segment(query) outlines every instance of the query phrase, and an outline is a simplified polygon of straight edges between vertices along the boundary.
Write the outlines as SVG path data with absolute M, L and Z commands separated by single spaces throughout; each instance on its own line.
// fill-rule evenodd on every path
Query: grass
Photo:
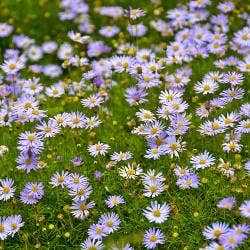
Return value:
M 249 221 L 240 217 L 236 209 L 230 212 L 225 212 L 216 208 L 216 204 L 222 197 L 235 196 L 238 205 L 250 196 L 249 183 L 249 178 L 243 169 L 237 170 L 237 182 L 231 182 L 213 167 L 200 172 L 199 177 L 207 179 L 198 190 L 184 191 L 175 186 L 176 179 L 171 169 L 171 164 L 175 163 L 183 166 L 189 163 L 189 156 L 197 151 L 201 152 L 206 149 L 218 158 L 228 159 L 233 163 L 243 163 L 249 156 L 249 136 L 243 135 L 244 149 L 240 155 L 235 154 L 229 155 L 221 151 L 221 142 L 224 136 L 208 137 L 203 137 L 196 131 L 201 120 L 194 116 L 194 111 L 203 98 L 199 97 L 197 102 L 192 102 L 192 87 L 195 82 L 201 79 L 204 74 L 215 69 L 213 62 L 215 58 L 211 57 L 205 60 L 197 59 L 190 64 L 193 70 L 191 85 L 185 91 L 185 100 L 192 104 L 187 113 L 193 115 L 192 121 L 195 126 L 184 138 L 189 146 L 187 151 L 178 159 L 165 156 L 156 161 L 146 160 L 143 156 L 146 148 L 144 139 L 136 135 L 131 135 L 132 128 L 126 123 L 135 117 L 136 107 L 129 107 L 123 96 L 126 87 L 131 85 L 134 80 L 125 74 L 116 75 L 112 77 L 119 83 L 110 92 L 111 97 L 106 105 L 109 112 L 108 116 L 103 110 L 98 111 L 101 118 L 105 120 L 101 126 L 93 131 L 97 134 L 93 137 L 85 130 L 75 130 L 65 129 L 55 138 L 46 140 L 46 146 L 41 158 L 48 164 L 47 168 L 27 174 L 16 170 L 15 160 L 18 155 L 16 148 L 18 135 L 22 132 L 33 129 L 35 124 L 0 128 L 0 143 L 9 146 L 9 153 L 0 159 L 0 178 L 9 177 L 13 178 L 17 187 L 17 195 L 28 181 L 42 181 L 45 186 L 45 195 L 37 205 L 31 206 L 24 205 L 19 201 L 18 196 L 10 201 L 0 203 L 1 216 L 6 216 L 12 214 L 21 214 L 25 222 L 25 226 L 14 238 L 10 238 L 0 243 L 1 249 L 68 249 L 78 249 L 81 242 L 87 238 L 86 233 L 90 223 L 96 222 L 102 213 L 109 211 L 104 204 L 105 198 L 110 194 L 122 194 L 126 201 L 126 205 L 113 209 L 122 219 L 121 229 L 107 237 L 104 241 L 108 249 L 115 242 L 129 242 L 139 250 L 144 231 L 151 226 L 142 214 L 142 210 L 150 203 L 150 199 L 143 196 L 142 185 L 139 180 L 127 182 L 118 177 L 118 168 L 121 164 L 109 171 L 104 168 L 109 161 L 110 155 L 94 159 L 87 152 L 87 145 L 93 142 L 101 141 L 110 144 L 112 152 L 121 150 L 132 151 L 136 162 L 142 163 L 144 169 L 154 168 L 163 173 L 166 178 L 167 189 L 156 200 L 170 204 L 172 211 L 169 220 L 159 226 L 166 235 L 166 245 L 157 249 L 194 250 L 207 244 L 202 235 L 203 227 L 217 220 L 225 221 L 231 224 Z M 1 0 L 0 5 L 1 14 L 0 20 L 9 22 L 15 26 L 17 33 L 23 33 L 36 39 L 36 43 L 40 44 L 46 40 L 52 39 L 62 43 L 66 37 L 67 31 L 75 27 L 71 22 L 60 22 L 57 16 L 59 9 L 59 0 Z M 48 183 L 53 172 L 67 170 L 84 174 L 89 178 L 94 190 L 90 198 L 96 202 L 96 206 L 90 217 L 81 222 L 73 218 L 70 212 L 71 199 L 65 190 L 52 188 Z M 65 96 L 58 99 L 49 99 L 40 106 L 48 111 L 48 115 L 52 116 L 63 111 L 73 111 L 80 110 L 89 115 L 95 113 L 82 108 L 79 98 L 69 98 Z M 88 1 L 91 7 L 91 15 L 97 28 L 106 23 L 113 24 L 111 20 L 94 13 L 93 8 L 102 4 L 141 7 L 150 13 L 145 19 L 148 23 L 152 18 L 152 11 L 148 1 L 110 1 Z M 135 42 L 140 47 L 146 47 L 153 43 L 162 42 L 159 34 L 153 31 L 149 35 Z M 156 112 L 159 90 L 151 90 L 150 100 L 142 107 Z M 74 69 L 70 72 L 65 70 L 63 78 L 80 81 L 82 73 L 80 69 Z M 75 156 L 83 156 L 85 165 L 75 168 L 69 161 Z M 0 60 L 5 48 L 13 46 L 10 39 L 0 40 L 1 55 Z M 105 173 L 102 181 L 98 182 L 93 179 L 94 170 L 100 170 Z M 166 10 L 175 6 L 178 1 L 162 1 L 162 8 Z M 50 62 L 59 63 L 53 56 L 46 56 L 40 63 L 46 63 Z M 239 102 L 234 102 L 225 109 L 232 110 L 239 108 Z M 247 250 L 250 246 L 250 239 L 237 249 Z M 232 23 L 232 30 L 239 30 L 241 23 L 236 21 Z M 41 76 L 41 81 L 46 85 L 52 83 L 51 79 Z M 249 75 L 245 80 L 243 88 L 249 89 Z M 117 44 L 116 40 L 103 39 L 109 44 Z M 238 1 L 238 5 L 241 9 L 247 1 Z M 61 163 L 56 160 L 56 156 L 62 156 Z M 31 77 L 32 73 L 26 72 L 24 77 Z M 211 116 L 217 117 L 221 113 L 215 113 Z M 169 67 L 168 71 L 173 71 L 175 67 Z M 125 23 L 120 23 L 121 27 L 125 27 Z M 98 34 L 94 33 L 94 37 L 99 38 Z M 66 238 L 66 231 L 71 235 Z M 249 100 L 247 95 L 243 101 Z M 75 50 L 82 50 L 76 46 Z M 50 224 L 55 226 L 52 230 Z

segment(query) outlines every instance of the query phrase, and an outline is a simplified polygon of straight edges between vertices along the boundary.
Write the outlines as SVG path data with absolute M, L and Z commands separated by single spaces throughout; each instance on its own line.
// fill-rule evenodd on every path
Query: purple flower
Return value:
M 103 173 L 99 171 L 95 171 L 94 173 L 94 177 L 98 182 L 100 180 L 103 175 Z
M 83 160 L 82 157 L 78 156 L 76 157 L 75 157 L 70 161 L 72 162 L 74 166 L 79 166 L 83 164 Z
M 42 198 L 44 194 L 44 190 L 43 189 L 44 187 L 42 183 L 35 183 L 29 182 L 31 183 L 27 183 L 24 188 L 21 192 L 20 195 L 20 199 L 24 204 L 28 204 L 30 205 L 35 204 Z
M 108 232 L 105 226 L 101 224 L 93 224 L 89 227 L 88 232 L 88 234 L 91 239 L 103 240 L 102 239 L 102 238 L 107 236 L 108 234 Z
M 198 175 L 197 175 L 194 173 L 188 173 L 186 174 L 185 174 L 179 177 L 176 183 L 178 186 L 184 189 L 197 188 L 198 188 L 199 184 L 200 184 Z
M 154 249 L 156 248 L 158 244 L 164 244 L 164 235 L 160 229 L 155 228 L 151 228 L 147 230 L 144 235 L 143 243 L 147 249 Z
M 118 215 L 116 213 L 110 212 L 112 213 L 107 213 L 102 215 L 97 223 L 103 225 L 104 227 L 105 233 L 106 231 L 108 235 L 109 234 L 119 229 L 119 226 L 121 222 Z
M 229 198 L 224 198 L 221 200 L 220 201 L 217 205 L 218 208 L 227 209 L 225 210 L 230 210 L 234 207 L 235 203 L 235 198 L 233 197 L 227 197 Z

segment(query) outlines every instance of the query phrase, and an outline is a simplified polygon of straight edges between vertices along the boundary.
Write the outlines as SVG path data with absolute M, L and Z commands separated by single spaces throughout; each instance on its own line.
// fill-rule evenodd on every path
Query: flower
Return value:
M 121 204 L 124 204 L 125 203 L 124 199 L 121 195 L 117 196 L 116 195 L 112 196 L 109 196 L 105 201 L 106 205 L 110 208 L 112 208 Z
M 10 231 L 11 229 L 9 224 L 6 218 L 5 217 L 1 218 L 0 216 L 0 238 L 1 240 L 5 240 L 10 233 Z
M 130 19 L 134 20 L 145 15 L 145 12 L 139 8 L 134 9 L 130 8 L 130 9 L 125 11 L 125 15 L 129 17 Z
M 154 228 L 150 228 L 145 232 L 143 240 L 143 243 L 147 249 L 152 249 L 156 248 L 158 244 L 164 244 L 164 235 L 160 229 Z
M 0 182 L 0 200 L 2 200 L 6 201 L 13 197 L 14 197 L 14 193 L 16 189 L 14 185 L 14 181 L 13 180 L 9 178 L 4 178 L 6 179 L 1 179 Z
M 71 207 L 71 212 L 75 218 L 82 220 L 88 216 L 90 212 L 89 213 L 89 209 L 93 208 L 95 205 L 96 204 L 92 201 L 88 203 L 86 203 L 86 201 L 79 200 L 77 201 L 73 201 L 73 203 Z
M 69 173 L 67 172 L 62 171 L 61 173 L 56 172 L 51 178 L 50 180 L 50 184 L 54 187 L 59 187 L 57 186 L 64 187 L 68 185 L 69 177 Z
M 248 160 L 245 164 L 245 168 L 250 176 L 250 160 Z
M 105 155 L 108 151 L 110 148 L 111 147 L 107 144 L 103 144 L 105 143 L 98 142 L 97 144 L 90 145 L 88 146 L 88 150 L 91 155 L 95 157 L 99 155 Z
M 233 197 L 229 197 L 227 198 L 223 198 L 222 201 L 221 199 L 217 205 L 218 208 L 227 209 L 225 210 L 230 210 L 234 207 L 235 203 L 235 198 Z
M 98 250 L 102 250 L 104 249 L 104 245 L 103 245 L 102 241 L 94 239 L 88 238 L 82 243 L 81 244 L 81 250 L 88 250 L 93 249 Z
M 118 154 L 118 152 L 114 152 L 111 156 L 111 160 L 114 161 L 119 161 L 117 162 L 121 161 L 124 161 L 129 159 L 132 158 L 132 153 L 130 152 L 124 152 L 120 151 Z
M 194 173 L 188 173 L 188 172 L 180 176 L 179 177 L 176 183 L 178 186 L 184 189 L 197 188 L 198 188 L 198 187 L 200 183 L 198 175 L 197 175 Z
M 89 227 L 88 232 L 88 234 L 91 239 L 102 240 L 102 238 L 107 236 L 108 235 L 108 231 L 107 231 L 105 226 L 101 224 L 93 224 Z
M 241 205 L 239 208 L 240 212 L 240 213 L 243 217 L 250 218 L 250 200 L 245 200 Z
M 208 226 L 204 229 L 203 234 L 206 238 L 207 239 L 219 239 L 228 232 L 229 228 L 228 224 L 227 224 L 223 222 L 215 222 L 210 226 Z
M 128 179 L 134 179 L 138 176 L 142 174 L 143 170 L 141 169 L 139 164 L 132 163 L 131 165 L 129 162 L 127 166 L 124 166 L 119 169 L 119 173 L 121 177 Z
M 68 33 L 68 37 L 72 40 L 74 41 L 82 44 L 88 42 L 90 38 L 90 36 L 81 36 L 81 35 L 80 33 L 76 33 L 72 31 L 69 31 Z
M 16 58 L 14 59 L 5 60 L 3 64 L 0 66 L 3 71 L 7 74 L 15 74 L 19 71 L 25 67 L 23 66 L 25 66 L 23 61 L 19 59 Z
M 166 203 L 160 204 L 156 201 L 152 201 L 151 204 L 151 206 L 146 207 L 143 211 L 144 216 L 150 221 L 148 222 L 162 223 L 168 219 L 170 211 L 170 208 Z
M 40 122 L 42 123 L 38 125 L 37 124 L 36 129 L 39 131 L 38 134 L 41 135 L 46 138 L 51 137 L 53 137 L 60 132 L 60 128 L 57 123 L 53 120 L 49 120 L 47 124 L 45 121 Z
M 164 190 L 164 183 L 161 181 L 157 179 L 154 179 L 146 181 L 143 182 L 144 188 L 144 196 L 148 197 L 152 197 L 153 198 L 157 196 L 163 192 Z
M 87 107 L 91 109 L 95 107 L 99 107 L 104 100 L 103 99 L 100 95 L 96 94 L 92 95 L 89 97 L 85 99 L 82 99 L 81 102 L 83 106 L 83 107 Z
M 6 218 L 6 224 L 8 224 L 9 232 L 9 234 L 13 237 L 20 229 L 20 228 L 24 226 L 24 222 L 22 221 L 22 217 L 19 215 L 11 215 Z
M 105 227 L 105 231 L 109 234 L 117 230 L 118 229 L 121 222 L 118 215 L 116 213 L 110 212 L 112 213 L 107 213 L 102 215 L 99 220 L 98 223 L 103 225 Z
M 209 152 L 205 151 L 205 152 L 200 154 L 196 156 L 192 156 L 190 160 L 190 162 L 193 166 L 193 168 L 198 169 L 203 169 L 208 167 L 214 164 L 215 163 L 215 159 Z
M 82 157 L 78 156 L 74 157 L 71 161 L 72 162 L 74 166 L 79 166 L 83 164 L 83 160 Z
M 238 245 L 242 243 L 246 237 L 246 236 L 238 234 L 236 234 L 230 230 L 230 231 L 221 236 L 220 241 L 225 248 L 231 249 L 235 249 Z
M 20 195 L 20 199 L 22 203 L 30 205 L 36 204 L 43 196 L 44 195 L 44 191 L 43 188 L 44 188 L 42 183 L 34 183 L 30 182 L 26 184 L 24 188 L 21 192 Z
M 3 37 L 8 37 L 13 30 L 13 26 L 10 25 L 6 23 L 0 23 L 0 35 L 1 39 Z

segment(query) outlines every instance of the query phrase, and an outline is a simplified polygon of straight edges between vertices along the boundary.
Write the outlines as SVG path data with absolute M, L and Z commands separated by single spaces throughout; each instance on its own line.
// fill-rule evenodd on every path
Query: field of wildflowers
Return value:
M 147 249 L 192 250 L 250 250 L 250 191 L 249 187 L 250 173 L 249 138 L 250 126 L 250 6 L 247 0 L 218 1 L 214 0 L 92 0 L 0 0 L 0 249 L 32 249 L 133 250 Z

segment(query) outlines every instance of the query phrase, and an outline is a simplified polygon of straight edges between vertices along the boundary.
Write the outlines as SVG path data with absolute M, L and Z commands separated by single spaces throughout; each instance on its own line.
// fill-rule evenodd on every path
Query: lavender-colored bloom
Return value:
M 233 225 L 231 230 L 235 232 L 237 234 L 244 234 L 246 235 L 250 233 L 250 226 L 246 224 L 241 224 L 237 225 Z
M 124 204 L 125 202 L 123 197 L 119 195 L 120 196 L 113 195 L 115 196 L 109 196 L 105 201 L 106 205 L 110 208 L 112 208 L 121 204 Z
M 60 66 L 51 64 L 52 65 L 47 65 L 43 67 L 43 71 L 44 75 L 48 76 L 49 77 L 54 78 L 60 76 L 62 74 L 62 70 Z
M 10 233 L 10 226 L 6 218 L 4 217 L 1 218 L 0 216 L 0 238 L 1 240 L 5 240 Z
M 179 177 L 176 183 L 179 187 L 186 189 L 194 188 L 198 188 L 199 184 L 200 184 L 198 175 L 197 175 L 194 173 L 187 173 Z
M 107 231 L 105 226 L 101 224 L 93 224 L 89 227 L 88 232 L 88 236 L 92 239 L 102 240 L 102 238 L 107 236 L 108 235 L 108 231 Z
M 19 136 L 18 146 L 17 148 L 22 151 L 27 152 L 30 150 L 31 152 L 36 154 L 40 152 L 43 148 L 43 142 L 41 137 L 38 133 L 34 132 L 33 133 L 28 131 L 27 132 L 21 133 Z
M 127 29 L 130 35 L 136 37 L 140 37 L 144 35 L 145 35 L 145 34 L 147 31 L 147 27 L 141 23 L 133 25 L 128 24 L 130 25 L 127 26 Z
M 108 53 L 110 51 L 110 47 L 106 46 L 103 41 L 93 41 L 95 42 L 91 42 L 88 44 L 88 48 L 87 53 L 88 57 L 97 57 L 104 53 Z
M 229 230 L 228 232 L 221 236 L 220 241 L 225 248 L 234 249 L 246 239 L 246 235 L 239 234 L 235 234 L 232 230 Z
M 89 184 L 88 179 L 88 178 L 84 176 L 79 174 L 80 173 L 73 173 L 69 174 L 67 181 L 67 188 L 71 189 L 75 189 L 79 187 L 88 185 Z
M 57 48 L 58 47 L 56 42 L 52 41 L 47 41 L 49 42 L 44 42 L 42 45 L 42 49 L 44 53 L 50 54 L 54 52 Z
M 98 155 L 105 155 L 108 151 L 110 148 L 111 147 L 107 144 L 103 144 L 105 143 L 98 142 L 97 144 L 91 145 L 88 146 L 88 150 L 91 155 L 95 157 Z
M 221 200 L 220 201 L 217 205 L 218 208 L 227 209 L 225 210 L 230 210 L 234 207 L 235 203 L 235 198 L 233 197 L 227 197 L 229 198 L 224 198 Z
M 60 132 L 60 128 L 57 123 L 53 120 L 52 119 L 50 120 L 46 123 L 47 122 L 43 121 L 38 125 L 36 127 L 37 131 L 38 129 L 38 134 L 44 137 L 44 138 L 53 137 Z
M 42 183 L 34 183 L 30 182 L 32 183 L 27 183 L 25 187 L 25 191 L 30 195 L 37 199 L 41 199 L 44 194 L 44 190 L 43 192 L 44 187 Z
M 200 154 L 196 156 L 192 156 L 190 160 L 191 163 L 195 169 L 203 169 L 208 167 L 214 164 L 215 163 L 215 159 L 209 152 L 205 151 L 205 152 Z
M 240 109 L 240 114 L 245 116 L 250 117 L 250 103 L 246 103 L 242 105 Z
M 149 159 L 153 159 L 155 160 L 159 158 L 161 156 L 166 154 L 167 153 L 167 149 L 165 145 L 162 145 L 158 147 L 151 148 L 146 151 L 145 158 Z
M 118 32 L 119 34 L 120 28 L 116 26 L 105 26 L 103 27 L 99 30 L 100 35 L 101 35 L 105 37 L 112 37 L 116 35 Z
M 70 195 L 73 196 L 73 200 L 76 201 L 83 201 L 87 199 L 90 195 L 92 192 L 92 187 L 87 184 L 82 184 L 77 187 L 71 188 L 69 192 Z
M 241 205 L 239 208 L 240 212 L 243 217 L 250 218 L 250 200 L 245 200 Z
M 0 36 L 1 38 L 6 37 L 8 37 L 13 30 L 13 26 L 10 25 L 6 23 L 0 23 Z
M 99 250 L 103 250 L 104 248 L 104 246 L 101 240 L 98 240 L 89 238 L 87 239 L 82 243 L 81 244 L 81 250 L 88 250 L 92 249 Z
M 250 160 L 248 160 L 245 164 L 245 168 L 250 176 Z
M 21 191 L 20 196 L 20 200 L 25 204 L 31 205 L 35 204 L 43 197 L 44 193 L 43 188 L 43 184 L 41 183 L 27 183 L 23 190 Z
M 207 239 L 219 239 L 229 231 L 229 227 L 227 223 L 221 222 L 215 222 L 210 226 L 208 226 L 204 229 L 203 234 L 206 238 Z
M 61 173 L 56 172 L 51 178 L 50 183 L 53 187 L 59 187 L 57 186 L 63 187 L 67 186 L 69 181 L 69 173 L 67 172 L 62 171 Z
M 145 207 L 147 208 L 143 210 L 143 215 L 147 218 L 149 222 L 162 223 L 168 219 L 170 212 L 170 208 L 168 204 L 166 203 L 161 204 L 156 201 L 152 201 L 151 204 L 151 206 Z
M 14 35 L 13 38 L 13 43 L 19 48 L 23 48 L 23 49 L 27 48 L 32 44 L 34 43 L 34 39 L 32 39 L 22 34 L 20 35 Z
M 74 166 L 79 166 L 83 164 L 83 158 L 79 156 L 74 157 L 71 161 L 72 162 Z
M 151 228 L 147 230 L 144 235 L 143 243 L 147 249 L 154 249 L 160 244 L 164 244 L 164 235 L 160 229 L 155 228 Z
M 95 205 L 96 204 L 92 201 L 88 203 L 87 203 L 84 201 L 78 200 L 80 201 L 73 201 L 73 203 L 71 207 L 71 212 L 74 216 L 74 217 L 79 219 L 82 220 L 86 218 L 89 214 L 89 209 L 93 208 Z
M 11 215 L 6 218 L 6 223 L 7 223 L 9 228 L 9 232 L 12 237 L 20 230 L 20 228 L 24 226 L 24 222 L 22 221 L 22 217 L 19 215 Z
M 147 99 L 143 98 L 147 96 L 147 95 L 146 91 L 142 89 L 138 89 L 135 87 L 129 87 L 131 88 L 127 88 L 126 91 L 125 97 L 127 101 L 130 105 L 130 106 L 137 105 L 143 103 L 147 101 Z
M 116 213 L 110 212 L 112 213 L 107 213 L 102 215 L 97 223 L 103 225 L 107 234 L 109 234 L 119 229 L 119 226 L 121 222 L 118 215 Z
M 21 152 L 16 161 L 19 165 L 18 164 L 17 169 L 26 171 L 28 173 L 32 170 L 34 170 L 38 168 L 38 164 L 40 160 L 39 156 L 36 154 L 35 154 L 28 150 L 27 152 Z M 24 150 L 26 150 L 25 147 Z
M 94 174 L 95 181 L 96 180 L 98 181 L 102 178 L 103 174 L 103 173 L 99 171 L 95 171 Z
M 68 119 L 68 126 L 70 126 L 72 128 L 81 128 L 85 127 L 86 123 L 86 117 L 83 113 L 79 112 L 73 112 L 69 114 Z
M 14 181 L 13 180 L 9 178 L 4 178 L 6 179 L 0 179 L 0 200 L 2 200 L 6 201 L 13 197 L 14 195 L 14 193 L 16 189 L 14 185 Z
M 13 75 L 15 74 L 22 69 L 23 69 L 25 65 L 24 65 L 23 61 L 17 58 L 15 58 L 13 59 L 5 60 L 3 64 L 1 65 L 0 66 L 3 71 L 7 74 Z

